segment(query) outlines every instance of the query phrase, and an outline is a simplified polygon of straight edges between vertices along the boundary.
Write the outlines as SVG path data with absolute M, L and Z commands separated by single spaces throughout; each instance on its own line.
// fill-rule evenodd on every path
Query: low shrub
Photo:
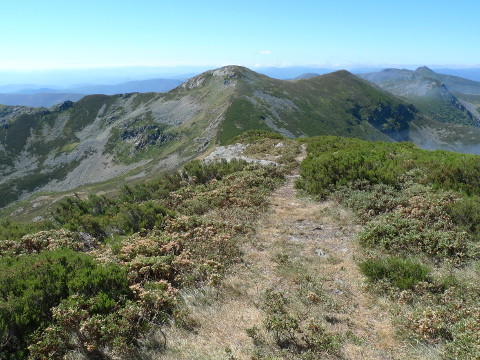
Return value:
M 408 254 L 421 252 L 439 260 L 445 260 L 450 259 L 459 260 L 463 260 L 469 256 L 469 239 L 466 233 L 458 230 L 446 228 L 440 224 L 430 227 L 420 220 L 412 218 L 408 218 L 399 213 L 390 213 L 376 218 L 367 224 L 363 230 L 358 236 L 359 241 L 363 246 L 373 248 L 379 248 L 390 253 Z
M 393 186 L 398 189 L 407 181 L 411 180 L 447 190 L 453 190 L 465 193 L 469 195 L 480 194 L 480 157 L 476 155 L 462 154 L 445 151 L 430 151 L 417 148 L 412 143 L 390 143 L 366 141 L 350 138 L 343 138 L 330 136 L 307 139 L 307 149 L 308 155 L 301 167 L 302 180 L 297 183 L 299 187 L 315 195 L 325 197 L 334 189 L 358 180 L 365 180 L 373 184 L 381 183 Z
M 453 222 L 460 227 L 473 234 L 473 235 L 477 241 L 480 240 L 480 196 L 464 196 L 462 199 L 449 205 L 447 210 Z
M 358 181 L 348 185 L 339 187 L 331 196 L 356 212 L 362 224 L 371 220 L 376 216 L 394 211 L 400 205 L 405 203 L 406 199 L 402 192 L 389 185 L 383 184 L 376 184 L 372 185 L 366 181 Z
M 417 283 L 429 280 L 430 268 L 410 260 L 406 260 L 396 257 L 387 257 L 385 258 L 374 258 L 368 259 L 360 263 L 360 271 L 366 276 L 370 282 L 374 283 L 380 281 L 386 281 L 401 290 L 412 289 Z
M 339 355 L 341 340 L 339 336 L 329 332 L 323 327 L 321 323 L 313 319 L 304 322 L 300 317 L 293 314 L 289 308 L 290 303 L 287 297 L 283 294 L 272 290 L 268 290 L 265 295 L 262 307 L 265 312 L 264 326 L 267 332 L 272 334 L 277 345 L 282 349 L 288 349 L 296 353 L 301 353 L 300 358 L 305 359 L 316 359 L 321 354 Z M 261 341 L 258 328 L 251 328 L 246 332 L 258 345 Z
M 214 179 L 219 180 L 223 178 L 224 176 L 241 171 L 249 164 L 245 160 L 233 159 L 229 161 L 222 159 L 219 161 L 214 161 L 207 163 L 203 163 L 198 160 L 194 160 L 186 164 L 183 169 L 182 174 L 189 182 L 193 182 L 196 184 L 204 184 Z
M 108 293 L 110 298 L 115 301 L 132 295 L 128 283 L 125 271 L 117 265 L 99 265 L 90 256 L 67 249 L 43 252 L 39 254 L 25 255 L 18 257 L 6 257 L 0 258 L 0 267 L 2 271 L 0 275 L 0 335 L 3 346 L 0 350 L 0 358 L 5 359 L 22 359 L 27 357 L 27 344 L 30 336 L 35 332 L 48 327 L 52 320 L 52 308 L 73 294 L 81 294 L 88 297 L 95 296 L 101 293 Z

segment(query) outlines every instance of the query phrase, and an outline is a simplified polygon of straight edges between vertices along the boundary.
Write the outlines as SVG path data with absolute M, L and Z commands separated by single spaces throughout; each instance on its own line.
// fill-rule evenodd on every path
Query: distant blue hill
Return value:
M 451 75 L 464 78 L 471 80 L 478 81 L 480 81 L 480 68 L 462 69 L 437 68 L 432 68 L 435 72 L 447 75 Z
M 10 85 L 0 87 L 0 104 L 5 105 L 17 105 L 33 107 L 50 107 L 68 100 L 73 101 L 77 101 L 86 95 L 97 94 L 109 95 L 139 92 L 137 93 L 154 92 L 160 93 L 166 92 L 182 84 L 183 81 L 176 79 L 152 79 L 150 80 L 134 81 L 112 85 L 88 85 L 63 89 L 57 89 L 41 87 L 34 85 Z
M 60 93 L 40 93 L 36 94 L 0 94 L 0 104 L 4 105 L 17 106 L 40 107 L 44 107 L 48 108 L 54 105 L 62 103 L 68 100 L 73 101 L 78 101 L 86 95 L 84 94 Z
M 97 94 L 112 95 L 117 94 L 138 92 L 142 93 L 147 92 L 166 92 L 182 84 L 183 81 L 176 79 L 153 79 L 147 80 L 134 81 L 112 85 L 89 85 L 66 89 L 69 92 L 87 94 Z

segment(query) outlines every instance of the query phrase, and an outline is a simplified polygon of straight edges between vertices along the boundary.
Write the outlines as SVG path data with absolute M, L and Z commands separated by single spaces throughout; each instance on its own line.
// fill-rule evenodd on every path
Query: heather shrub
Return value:
M 52 320 L 52 314 L 51 309 L 73 294 L 81 294 L 88 297 L 95 296 L 101 293 L 108 293 L 112 299 L 131 296 L 125 271 L 117 265 L 99 265 L 90 256 L 67 249 L 43 252 L 39 254 L 25 255 L 18 257 L 6 257 L 0 258 L 0 267 L 2 271 L 0 275 L 0 336 L 4 345 L 0 351 L 1 357 L 5 359 L 21 359 L 27 356 L 27 346 L 29 338 L 33 333 L 47 327 Z
M 337 187 L 359 180 L 365 180 L 373 184 L 383 183 L 399 189 L 407 181 L 412 181 L 448 190 L 454 190 L 471 195 L 480 193 L 480 160 L 477 155 L 461 154 L 445 151 L 430 151 L 417 148 L 412 143 L 397 143 L 371 142 L 350 138 L 342 138 L 330 136 L 307 139 L 307 146 L 308 155 L 301 167 L 302 178 L 298 183 L 299 187 L 313 194 L 324 197 Z
M 384 258 L 371 258 L 364 261 L 359 264 L 361 272 L 367 277 L 370 282 L 374 283 L 380 281 L 386 281 L 401 290 L 410 289 L 420 282 L 429 280 L 430 269 L 427 267 L 418 263 L 396 257 L 388 257 Z
M 39 253 L 46 250 L 50 251 L 62 248 L 68 248 L 77 251 L 84 251 L 96 247 L 98 244 L 92 239 L 79 233 L 75 233 L 65 229 L 52 230 L 46 230 L 31 234 L 27 234 L 23 236 L 18 240 L 7 240 L 0 242 L 0 250 L 3 255 L 15 255 L 35 253 Z
M 184 166 L 182 173 L 183 175 L 189 182 L 193 182 L 197 184 L 204 184 L 214 179 L 219 180 L 223 178 L 224 176 L 241 171 L 248 165 L 247 161 L 235 159 L 228 161 L 222 158 L 221 160 L 207 163 L 203 163 L 198 160 L 191 161 Z
M 383 184 L 375 184 L 373 185 L 366 181 L 358 181 L 349 185 L 341 186 L 332 194 L 332 198 L 336 199 L 348 207 L 355 211 L 362 223 L 368 222 L 379 215 L 394 211 L 395 209 L 406 201 L 405 195 L 400 191 L 389 185 Z
M 414 218 L 407 218 L 399 213 L 390 213 L 385 215 L 377 217 L 366 225 L 363 231 L 359 234 L 358 239 L 363 246 L 373 248 L 377 247 L 390 253 L 408 254 L 422 252 L 432 257 L 445 260 L 451 258 L 459 260 L 464 259 L 469 256 L 469 239 L 466 233 L 453 229 L 449 229 L 441 224 L 431 227 L 426 226 L 422 221 Z
M 447 211 L 453 222 L 461 228 L 473 234 L 476 241 L 480 240 L 480 196 L 464 196 L 462 199 L 456 202 L 449 204 Z
M 16 241 L 21 239 L 25 235 L 29 234 L 43 230 L 47 230 L 51 225 L 49 222 L 23 223 L 18 222 L 5 218 L 0 220 L 0 241 Z
M 340 353 L 340 346 L 342 341 L 339 335 L 328 332 L 318 319 L 311 318 L 307 320 L 303 317 L 294 313 L 290 307 L 290 300 L 282 293 L 267 289 L 261 306 L 265 313 L 265 317 L 263 325 L 267 333 L 272 336 L 277 346 L 283 350 L 289 350 L 293 353 L 299 355 L 301 359 L 315 359 L 323 355 L 329 355 L 338 356 Z M 257 345 L 261 345 L 262 341 L 259 329 L 255 327 L 247 330 L 247 334 L 252 338 Z
M 164 206 L 155 201 L 146 201 L 141 203 L 123 203 L 120 207 L 119 213 L 114 217 L 112 227 L 115 223 L 122 234 L 130 234 L 144 230 L 150 230 L 156 228 L 162 228 L 168 216 L 173 216 L 174 212 L 169 210 Z

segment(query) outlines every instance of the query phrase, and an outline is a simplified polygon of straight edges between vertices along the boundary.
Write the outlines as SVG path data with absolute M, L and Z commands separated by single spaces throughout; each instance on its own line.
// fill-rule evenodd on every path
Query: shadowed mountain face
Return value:
M 139 93 L 110 96 L 102 95 L 87 96 L 75 103 L 69 102 L 47 109 L 4 106 L 0 108 L 0 207 L 38 191 L 61 191 L 74 189 L 82 185 L 117 179 L 143 176 L 176 167 L 219 143 L 226 143 L 235 136 L 249 129 L 261 129 L 275 131 L 288 137 L 310 136 L 328 134 L 389 141 L 410 140 L 422 145 L 437 148 L 457 149 L 464 143 L 476 142 L 480 131 L 474 128 L 441 124 L 425 116 L 412 105 L 345 71 L 341 71 L 308 79 L 291 81 L 275 80 L 242 67 L 229 66 L 206 72 L 193 78 L 167 93 Z
M 474 106 L 465 98 L 465 94 L 461 91 L 470 91 L 474 94 L 480 91 L 480 83 L 473 81 L 456 77 L 436 73 L 425 67 L 421 67 L 414 71 L 402 69 L 388 69 L 378 72 L 358 75 L 361 77 L 379 86 L 395 95 L 399 96 L 412 103 L 423 113 L 440 122 L 469 125 L 478 126 L 480 122 L 480 117 Z

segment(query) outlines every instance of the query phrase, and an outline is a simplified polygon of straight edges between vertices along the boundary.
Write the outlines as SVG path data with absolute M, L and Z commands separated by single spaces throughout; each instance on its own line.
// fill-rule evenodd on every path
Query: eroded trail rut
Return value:
M 423 358 L 414 354 L 412 348 L 396 338 L 386 303 L 380 302 L 363 290 L 364 281 L 354 258 L 360 254 L 354 239 L 360 229 L 354 222 L 351 214 L 334 202 L 318 202 L 305 197 L 298 197 L 294 184 L 297 174 L 288 176 L 286 183 L 271 194 L 271 209 L 259 220 L 254 238 L 244 246 L 244 261 L 233 268 L 225 278 L 220 290 L 206 289 L 184 296 L 186 302 L 200 326 L 195 333 L 172 329 L 169 335 L 169 350 L 158 358 L 181 359 L 251 359 L 257 348 L 245 330 L 253 327 L 264 328 L 265 313 L 261 307 L 266 291 L 271 290 L 284 294 L 289 298 L 292 311 L 301 314 L 300 320 L 315 317 L 327 331 L 338 335 L 343 339 L 338 359 L 406 359 Z M 311 304 L 306 306 L 305 296 L 317 296 Z M 315 285 L 308 289 L 302 281 L 307 278 Z M 312 295 L 312 288 L 319 290 Z

